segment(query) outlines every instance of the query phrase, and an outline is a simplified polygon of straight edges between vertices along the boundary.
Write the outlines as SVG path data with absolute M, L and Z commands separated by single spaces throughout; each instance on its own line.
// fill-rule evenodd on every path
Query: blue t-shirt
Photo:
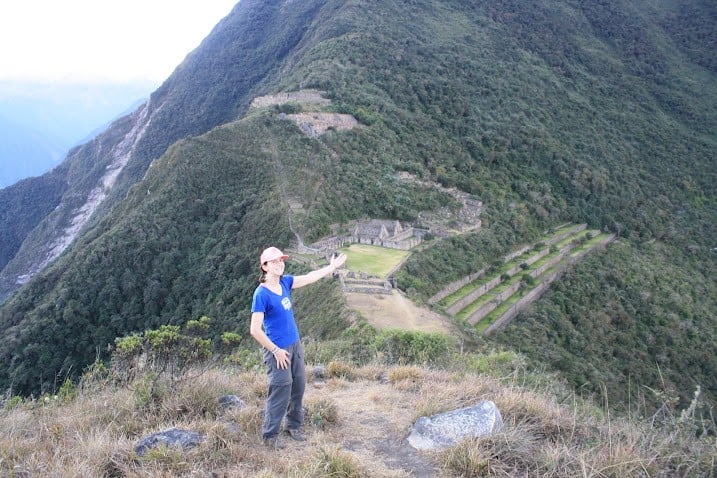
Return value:
M 276 346 L 284 348 L 295 343 L 300 338 L 297 326 L 294 318 L 290 292 L 293 285 L 294 276 L 286 275 L 281 277 L 279 282 L 282 290 L 282 294 L 278 295 L 262 285 L 259 285 L 254 292 L 251 311 L 264 313 L 263 327 L 266 334 Z

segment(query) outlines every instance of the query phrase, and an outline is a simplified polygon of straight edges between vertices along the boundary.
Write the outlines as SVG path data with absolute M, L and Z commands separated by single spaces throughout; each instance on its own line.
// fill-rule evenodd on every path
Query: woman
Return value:
M 266 445 L 275 448 L 280 447 L 278 437 L 282 420 L 286 415 L 286 431 L 293 440 L 302 441 L 306 439 L 301 429 L 303 421 L 303 407 L 302 403 L 305 386 L 305 372 L 304 353 L 294 315 L 291 299 L 291 290 L 310 284 L 330 275 L 346 261 L 346 254 L 332 255 L 329 265 L 303 275 L 294 276 L 284 275 L 285 261 L 289 257 L 276 247 L 269 247 L 263 251 L 260 257 L 260 266 L 261 272 L 260 283 L 253 294 L 250 334 L 263 347 L 264 359 L 268 369 L 269 388 L 262 429 L 262 438 Z

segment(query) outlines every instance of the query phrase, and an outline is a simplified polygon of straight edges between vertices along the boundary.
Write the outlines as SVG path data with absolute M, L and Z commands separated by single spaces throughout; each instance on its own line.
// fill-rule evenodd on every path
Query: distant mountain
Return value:
M 23 178 L 40 175 L 48 171 L 52 166 L 56 166 L 63 159 L 67 149 L 61 141 L 11 121 L 4 117 L 0 116 L 0 188 L 8 186 Z
M 139 82 L 123 84 L 80 83 L 22 83 L 3 79 L 0 83 L 0 122 L 2 126 L 0 133 L 0 188 L 5 187 L 21 179 L 42 174 L 58 164 L 65 156 L 71 147 L 89 140 L 107 127 L 110 122 L 136 109 L 140 102 L 147 98 L 154 87 L 148 82 Z
M 214 319 L 215 333 L 231 330 L 246 336 L 250 293 L 256 283 L 256 253 L 267 245 L 320 247 L 320 240 L 362 218 L 392 219 L 420 225 L 425 217 L 450 216 L 460 205 L 444 191 L 454 189 L 483 202 L 482 230 L 423 244 L 395 276 L 408 296 L 420 301 L 467 274 L 500 267 L 495 259 L 542 237 L 546 231 L 570 221 L 619 235 L 617 243 L 579 265 L 495 338 L 474 337 L 466 323 L 466 346 L 511 347 L 555 371 L 583 392 L 607 393 L 611 406 L 636 402 L 659 406 L 659 398 L 645 391 L 662 389 L 688 402 L 698 383 L 707 397 L 717 397 L 717 357 L 713 345 L 717 314 L 717 192 L 717 78 L 711 57 L 717 13 L 711 2 L 496 0 L 489 2 L 435 0 L 360 2 L 242 0 L 143 105 L 70 153 L 62 165 L 46 176 L 0 191 L 0 230 L 13 241 L 2 249 L 7 262 L 0 273 L 0 364 L 0 388 L 24 394 L 47 390 L 101 356 L 117 336 L 208 315 Z M 329 283 L 302 296 L 300 314 L 304 333 L 319 341 L 347 330 L 341 297 Z M 47 200 L 34 201 L 31 188 L 47 192 Z M 305 270 L 298 261 L 288 265 L 291 272 Z

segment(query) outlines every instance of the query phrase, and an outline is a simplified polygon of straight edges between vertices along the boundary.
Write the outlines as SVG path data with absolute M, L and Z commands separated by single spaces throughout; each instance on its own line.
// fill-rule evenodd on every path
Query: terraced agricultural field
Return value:
M 483 270 L 451 292 L 442 294 L 442 298 L 434 302 L 440 307 L 460 321 L 466 321 L 480 332 L 488 331 L 492 325 L 504 323 L 508 315 L 515 316 L 520 308 L 525 307 L 526 297 L 532 301 L 540 295 L 562 270 L 594 248 L 603 245 L 614 237 L 596 230 L 585 231 L 585 225 L 565 225 L 545 237 L 531 246 L 527 246 L 506 257 L 503 264 L 488 271 Z

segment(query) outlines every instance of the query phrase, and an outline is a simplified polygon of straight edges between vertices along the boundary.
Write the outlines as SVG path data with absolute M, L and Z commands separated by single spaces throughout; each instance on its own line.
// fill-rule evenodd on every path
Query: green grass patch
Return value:
M 555 257 L 560 253 L 557 252 L 546 255 L 531 265 L 531 268 L 534 270 L 538 269 L 547 262 L 555 258 Z
M 587 246 L 594 246 L 598 244 L 602 241 L 608 238 L 611 235 L 608 233 L 600 233 L 596 231 L 591 231 L 592 233 L 597 234 L 597 235 L 588 241 L 586 243 Z
M 506 312 L 515 304 L 532 290 L 534 288 L 527 288 L 523 289 L 520 289 L 513 294 L 512 295 L 484 317 L 479 322 L 475 324 L 475 327 L 478 332 L 484 331 L 488 326 L 494 322 Z
M 503 264 L 497 271 L 477 279 L 465 285 L 455 292 L 441 300 L 439 304 L 449 307 L 462 298 L 491 280 L 505 273 L 511 268 L 524 262 L 540 251 L 531 250 L 514 259 Z M 455 314 L 457 318 L 464 320 L 481 307 L 521 279 L 523 274 L 519 272 L 506 280 L 500 283 Z M 560 247 L 576 240 L 585 242 L 578 244 L 566 256 L 567 258 L 574 257 L 605 239 L 610 235 L 594 230 L 587 231 L 583 230 L 572 234 L 558 243 Z M 529 289 L 518 291 L 482 319 L 476 326 L 485 323 L 484 328 L 495 320 L 514 303 L 525 295 Z M 531 265 L 528 269 L 537 269 L 560 254 L 558 251 L 546 255 Z M 536 278 L 536 282 L 540 282 L 542 277 L 546 277 L 567 261 L 563 260 L 555 266 L 543 272 L 540 276 Z M 549 237 L 554 237 L 568 230 L 574 229 L 576 225 L 571 225 L 562 228 Z M 593 236 L 589 240 L 585 240 L 585 235 Z
M 575 230 L 575 229 L 579 227 L 579 225 L 573 224 L 571 223 L 557 229 L 556 229 L 554 233 L 549 235 L 545 237 L 544 241 L 547 242 L 556 237 L 566 232 Z M 575 232 L 573 232 L 574 236 Z
M 380 277 L 384 277 L 406 257 L 411 252 L 395 249 L 391 249 L 363 244 L 351 244 L 349 247 L 340 249 L 347 255 L 346 267 L 350 270 L 356 272 L 364 272 L 370 275 Z
M 467 306 L 459 311 L 456 315 L 457 318 L 464 320 L 469 316 L 475 311 L 487 303 L 495 299 L 495 297 L 492 293 L 488 293 L 483 295 L 476 300 L 467 305 Z
M 445 307 L 449 307 L 467 295 L 474 290 L 483 285 L 486 281 L 484 277 L 481 277 L 476 279 L 461 287 L 461 288 L 440 300 L 438 304 Z

